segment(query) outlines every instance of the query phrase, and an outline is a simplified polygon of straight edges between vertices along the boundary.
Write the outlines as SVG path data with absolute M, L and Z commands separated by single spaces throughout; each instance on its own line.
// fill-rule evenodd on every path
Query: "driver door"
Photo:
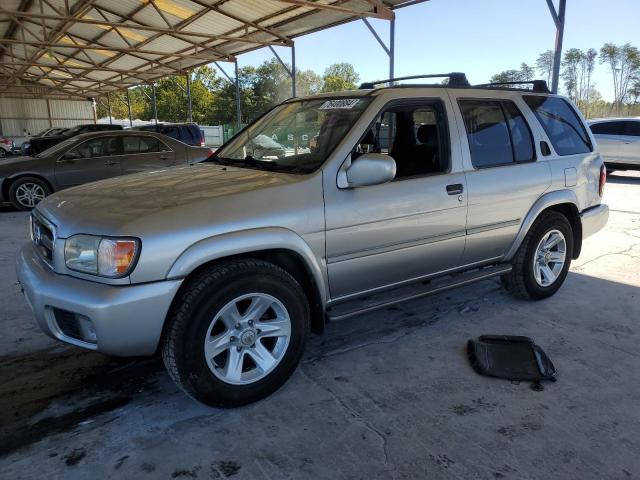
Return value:
M 395 179 L 389 183 L 353 188 L 339 188 L 334 177 L 325 179 L 326 233 L 326 252 L 331 299 L 345 298 L 369 291 L 392 286 L 459 266 L 465 246 L 465 229 L 467 208 L 465 175 L 460 168 L 459 149 L 451 147 L 448 131 L 455 131 L 452 114 L 447 114 L 447 99 L 433 98 L 407 100 L 388 104 L 365 133 L 351 154 L 352 161 L 357 162 L 357 155 L 368 152 L 387 154 L 394 158 L 397 167 Z
M 57 183 L 61 188 L 65 188 L 120 175 L 121 137 L 106 136 L 87 140 L 69 150 L 56 160 L 55 175 Z

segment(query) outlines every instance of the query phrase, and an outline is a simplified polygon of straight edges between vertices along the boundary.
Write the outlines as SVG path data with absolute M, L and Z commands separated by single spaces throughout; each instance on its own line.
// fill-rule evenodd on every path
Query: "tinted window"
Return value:
M 592 152 L 592 146 L 586 130 L 584 126 L 575 112 L 569 104 L 563 99 L 556 97 L 534 96 L 525 95 L 524 99 L 539 120 L 548 136 L 556 152 L 560 155 L 568 155 Z
M 169 127 L 161 127 L 160 132 L 161 133 L 175 139 L 182 141 L 180 137 L 179 131 L 177 127 L 173 126 Z
M 70 151 L 79 153 L 81 158 L 92 158 L 119 154 L 119 138 L 115 137 L 109 137 L 107 138 L 99 138 L 86 141 Z
M 425 103 L 410 105 L 403 104 L 384 109 L 351 154 L 354 159 L 364 153 L 384 153 L 390 155 L 396 162 L 396 179 L 425 175 L 443 172 L 448 169 L 448 149 L 446 122 L 443 106 L 439 103 Z
M 631 136 L 640 136 L 640 122 L 638 121 L 627 121 L 626 124 L 625 134 Z
M 514 161 L 508 125 L 503 110 L 499 101 L 472 100 L 460 100 L 459 102 L 465 124 L 472 162 L 475 167 L 482 167 L 508 164 Z
M 503 101 L 502 104 L 510 131 L 514 157 L 516 162 L 524 162 L 534 160 L 535 156 L 532 135 L 528 125 L 521 113 L 513 102 L 509 101 Z
M 156 152 L 160 151 L 160 146 L 159 142 L 155 137 L 128 136 L 123 138 L 123 150 L 125 154 L 148 153 Z
M 620 135 L 624 135 L 625 126 L 625 122 L 620 122 L 616 121 L 614 122 L 606 122 L 590 125 L 591 132 L 595 134 Z

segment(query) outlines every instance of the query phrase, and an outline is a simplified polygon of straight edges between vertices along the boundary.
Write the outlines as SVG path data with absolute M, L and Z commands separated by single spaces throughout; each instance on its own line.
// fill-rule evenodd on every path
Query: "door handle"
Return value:
M 463 193 L 463 185 L 461 184 L 452 184 L 446 186 L 446 190 L 448 195 L 459 195 Z
M 119 164 L 118 163 L 118 162 L 111 161 L 107 161 L 103 164 L 106 166 L 110 166 Z

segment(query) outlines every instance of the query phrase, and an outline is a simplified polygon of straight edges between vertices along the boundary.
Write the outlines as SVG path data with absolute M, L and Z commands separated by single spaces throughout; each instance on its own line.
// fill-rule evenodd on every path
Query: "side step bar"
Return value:
M 417 299 L 449 290 L 493 277 L 508 273 L 512 270 L 511 264 L 501 264 L 437 278 L 430 281 L 423 281 L 389 290 L 342 303 L 328 308 L 327 313 L 327 320 L 332 321 L 341 320 L 408 301 Z

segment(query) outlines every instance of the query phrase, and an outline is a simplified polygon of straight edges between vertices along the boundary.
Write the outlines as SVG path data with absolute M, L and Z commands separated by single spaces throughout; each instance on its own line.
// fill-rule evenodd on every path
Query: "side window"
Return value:
M 139 153 L 140 149 L 140 137 L 136 136 L 127 136 L 123 138 L 123 154 L 134 154 Z
M 640 136 L 640 121 L 626 121 L 625 135 L 632 136 Z
M 97 157 L 106 156 L 106 149 L 107 139 L 100 138 L 87 141 L 69 151 L 70 154 L 78 153 L 80 158 L 93 158 Z
M 161 133 L 177 140 L 182 141 L 177 127 L 165 127 L 163 128 L 162 128 L 160 133 Z
M 619 135 L 625 135 L 625 122 L 604 122 L 592 125 L 590 128 L 593 134 Z
M 556 152 L 560 155 L 569 155 L 592 152 L 593 148 L 585 127 L 571 106 L 563 98 L 542 96 L 524 95 L 523 98 L 545 130 Z
M 498 100 L 482 100 L 460 99 L 459 104 L 465 125 L 472 163 L 477 168 L 506 165 L 516 162 L 533 161 L 535 157 L 531 132 L 521 113 L 513 102 Z
M 140 153 L 148 153 L 159 152 L 160 150 L 159 146 L 159 142 L 156 138 L 152 137 L 140 137 Z
M 106 139 L 105 155 L 110 156 L 121 155 L 122 149 L 121 137 L 110 137 Z
M 361 140 L 352 153 L 353 160 L 365 153 L 382 153 L 390 155 L 395 161 L 397 166 L 396 179 L 446 172 L 449 165 L 449 158 L 448 135 L 446 125 L 446 118 L 443 105 L 439 101 L 425 102 L 411 105 L 403 104 L 390 107 L 383 110 Z

